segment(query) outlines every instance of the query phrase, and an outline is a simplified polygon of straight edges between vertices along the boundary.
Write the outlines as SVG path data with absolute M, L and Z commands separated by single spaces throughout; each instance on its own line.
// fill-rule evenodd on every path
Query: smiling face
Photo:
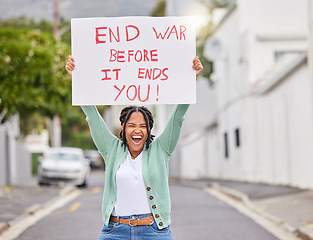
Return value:
M 144 144 L 146 141 L 148 136 L 147 129 L 147 125 L 143 115 L 141 112 L 133 112 L 126 123 L 125 130 L 125 136 L 128 144 L 128 148 L 132 156 L 132 158 L 137 157 L 141 152 L 143 150 Z

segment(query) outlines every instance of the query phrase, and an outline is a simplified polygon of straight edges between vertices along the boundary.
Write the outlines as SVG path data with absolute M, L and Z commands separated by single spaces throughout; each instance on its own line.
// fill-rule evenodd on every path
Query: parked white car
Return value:
M 85 150 L 84 153 L 85 158 L 89 160 L 90 165 L 91 169 L 95 168 L 100 169 L 98 168 L 103 168 L 104 164 L 103 160 L 101 156 L 97 150 Z
M 48 184 L 54 182 L 67 182 L 79 186 L 86 186 L 90 175 L 90 169 L 89 160 L 85 158 L 82 149 L 76 148 L 61 147 L 59 148 L 52 148 L 45 152 L 41 159 L 41 163 L 38 167 L 38 181 L 39 185 Z

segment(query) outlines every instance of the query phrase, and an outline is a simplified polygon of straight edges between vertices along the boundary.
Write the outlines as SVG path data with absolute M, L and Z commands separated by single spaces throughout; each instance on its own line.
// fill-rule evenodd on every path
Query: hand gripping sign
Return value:
M 163 17 L 159 18 L 149 17 L 121 17 L 119 18 L 76 18 L 71 20 L 72 48 L 72 54 L 74 58 L 76 67 L 73 72 L 72 101 L 73 105 L 98 105 L 161 104 L 196 103 L 196 89 L 195 72 L 192 68 L 192 60 L 196 56 L 195 45 L 195 30 L 193 17 Z

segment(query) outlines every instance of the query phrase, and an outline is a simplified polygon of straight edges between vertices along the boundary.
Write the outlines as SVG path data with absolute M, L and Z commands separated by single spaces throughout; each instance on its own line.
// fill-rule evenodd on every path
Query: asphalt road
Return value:
M 172 232 L 175 240 L 206 240 L 210 239 L 219 240 L 246 240 L 250 239 L 257 240 L 272 240 L 277 239 L 254 222 L 237 211 L 200 189 L 190 188 L 171 185 L 172 211 L 172 218 L 173 222 L 171 226 Z M 32 226 L 20 235 L 17 240 L 67 240 L 71 239 L 82 240 L 92 240 L 97 239 L 102 227 L 101 214 L 101 206 L 103 182 L 104 176 L 98 172 L 92 174 L 90 184 L 88 188 L 82 190 L 82 194 L 72 201 L 63 207 L 55 211 Z
M 175 186 L 171 186 L 172 210 L 172 226 L 171 226 L 174 239 L 181 240 L 233 240 L 273 240 L 277 238 L 272 235 L 258 225 L 253 221 L 240 213 L 235 209 L 222 202 L 204 191 L 200 189 Z

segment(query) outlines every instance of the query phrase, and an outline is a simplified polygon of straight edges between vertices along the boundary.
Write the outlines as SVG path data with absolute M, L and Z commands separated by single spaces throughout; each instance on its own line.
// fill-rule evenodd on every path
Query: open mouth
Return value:
M 140 143 L 142 139 L 142 137 L 140 136 L 132 136 L 132 139 L 135 144 L 140 144 Z

